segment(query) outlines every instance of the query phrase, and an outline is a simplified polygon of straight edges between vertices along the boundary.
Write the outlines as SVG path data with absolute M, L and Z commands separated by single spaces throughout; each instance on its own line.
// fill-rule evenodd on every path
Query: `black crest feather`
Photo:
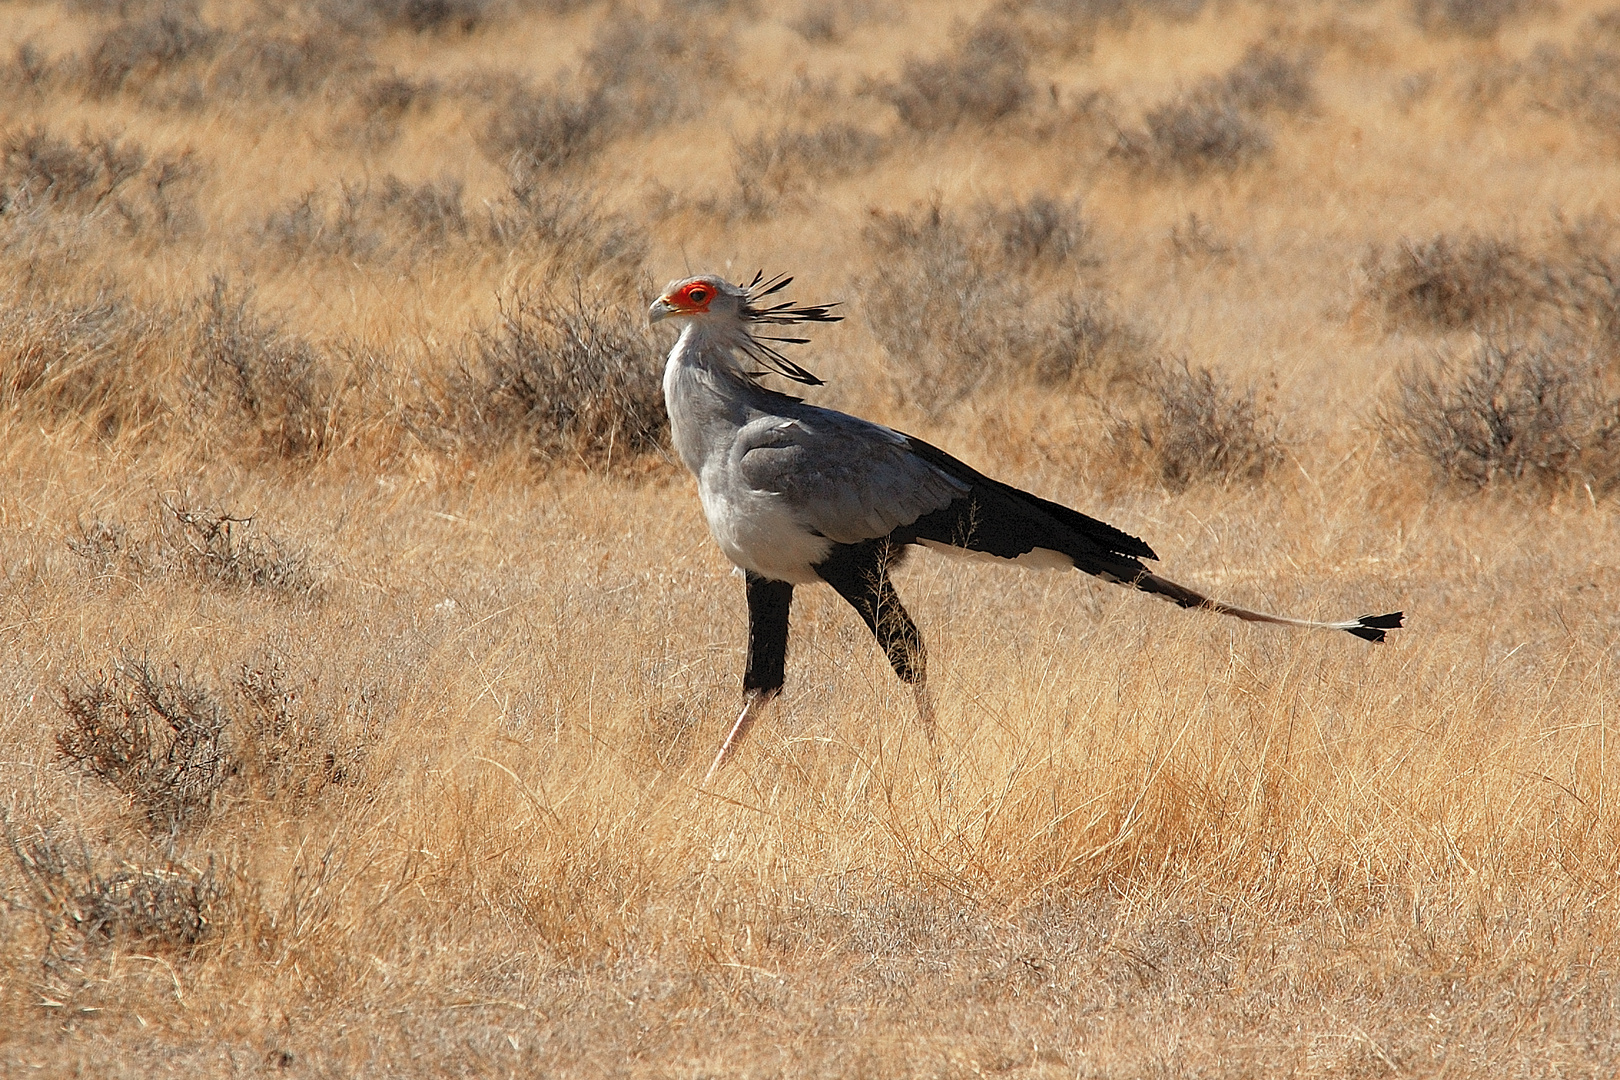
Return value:
M 744 289 L 747 295 L 741 307 L 741 316 L 747 323 L 763 325 L 789 325 L 814 322 L 821 323 L 841 321 L 843 316 L 831 312 L 839 304 L 813 305 L 797 305 L 789 299 L 767 304 L 760 302 L 783 291 L 793 280 L 792 276 L 778 275 L 767 280 L 761 270 Z M 774 344 L 806 344 L 809 338 L 763 336 L 750 333 L 748 342 L 743 348 L 748 355 L 769 370 L 793 381 L 810 386 L 823 385 L 824 381 L 800 365 L 790 360 L 776 348 Z

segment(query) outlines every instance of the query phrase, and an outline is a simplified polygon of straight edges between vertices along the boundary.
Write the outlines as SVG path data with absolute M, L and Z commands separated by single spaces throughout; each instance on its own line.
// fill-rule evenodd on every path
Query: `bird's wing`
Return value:
M 951 503 L 969 491 L 968 485 L 912 452 L 906 437 L 888 428 L 831 410 L 805 407 L 792 414 L 760 417 L 741 428 L 731 454 L 736 473 L 752 490 L 777 494 L 805 526 L 837 543 L 851 543 L 881 537 Z

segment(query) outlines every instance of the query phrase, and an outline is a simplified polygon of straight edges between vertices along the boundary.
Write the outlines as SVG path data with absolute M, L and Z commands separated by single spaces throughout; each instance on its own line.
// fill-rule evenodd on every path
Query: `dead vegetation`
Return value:
M 1032 376 L 1051 385 L 1082 380 L 1100 387 L 1129 378 L 1148 353 L 1150 336 L 1110 310 L 1101 297 L 1068 290 L 1051 280 L 1096 266 L 1096 257 L 1087 247 L 1088 228 L 1077 208 L 1039 195 L 1022 204 L 981 206 L 965 216 L 935 201 L 907 212 L 878 215 L 864 233 L 883 270 L 866 282 L 867 317 L 876 338 L 889 357 L 906 401 L 934 416 L 997 380 Z
M 1494 36 L 1503 26 L 1539 10 L 1545 11 L 1550 5 L 1544 0 L 1412 0 L 1411 7 L 1413 17 L 1424 29 L 1433 32 L 1483 38 Z
M 1554 487 L 1576 486 L 1603 495 L 1620 488 L 1620 353 L 1599 354 L 1585 344 L 1543 338 L 1530 342 L 1486 340 L 1429 364 L 1413 365 L 1403 372 L 1394 397 L 1381 416 L 1383 429 L 1395 450 L 1421 459 L 1443 480 L 1474 488 L 1519 481 Z
M 502 301 L 498 323 L 479 334 L 473 355 L 465 359 L 453 393 L 456 429 L 465 438 L 501 446 L 519 444 L 547 462 L 620 464 L 659 449 L 667 440 L 668 422 L 661 389 L 662 355 L 639 309 L 625 306 L 597 287 L 578 279 L 570 284 L 553 282 Z
M 1233 172 L 1265 157 L 1272 149 L 1273 137 L 1265 119 L 1270 115 L 1297 114 L 1309 108 L 1314 100 L 1313 79 L 1315 60 L 1307 55 L 1285 55 L 1257 45 L 1223 77 L 1208 77 L 1180 94 L 1147 110 L 1141 129 L 1121 130 L 1114 154 L 1135 169 L 1194 178 L 1208 171 Z
M 160 857 L 134 857 L 92 852 L 86 840 L 60 829 L 19 827 L 8 815 L 5 821 L 6 840 L 27 888 L 25 902 L 46 931 L 44 954 L 47 967 L 66 966 L 112 948 L 170 950 L 183 956 L 207 940 L 215 930 L 216 913 L 225 905 L 225 886 L 212 861 L 200 869 Z
M 1143 399 L 1130 414 L 1114 409 L 1107 437 L 1120 465 L 1127 470 L 1145 471 L 1172 491 L 1182 491 L 1197 483 L 1255 483 L 1267 477 L 1284 459 L 1279 423 L 1274 410 L 1253 386 L 1237 389 L 1227 379 L 1207 368 L 1194 368 L 1184 359 L 1157 362 L 1148 378 Z
M 547 86 L 512 85 L 492 113 L 484 133 L 485 153 L 520 177 L 550 174 L 591 159 L 616 138 L 647 131 L 651 127 L 702 114 L 710 94 L 726 84 L 731 70 L 722 35 L 713 34 L 710 27 L 687 27 L 682 20 L 631 15 L 603 23 L 588 48 L 579 71 L 566 73 Z
M 1376 249 L 1368 256 L 1372 295 L 1380 302 L 1391 325 L 1435 331 L 1449 331 L 1470 327 L 1498 326 L 1516 314 L 1523 314 L 1538 301 L 1534 266 L 1515 242 L 1495 237 L 1468 235 L 1459 237 L 1443 234 L 1419 241 L 1405 240 L 1388 256 Z
M 126 653 L 112 668 L 62 690 L 61 706 L 67 720 L 56 741 L 62 756 L 126 796 L 142 812 L 154 837 L 173 838 L 205 821 L 213 809 L 218 792 L 237 769 L 227 739 L 228 716 L 198 682 L 177 670 L 161 672 L 145 657 Z
M 176 238 L 197 225 L 195 198 L 201 175 L 200 163 L 190 151 L 151 157 L 139 143 L 112 135 L 83 133 L 75 140 L 63 139 L 42 126 L 7 133 L 0 142 L 0 215 L 54 214 L 101 222 L 115 231 L 161 243 Z
M 790 128 L 763 131 L 747 139 L 737 141 L 734 148 L 734 176 L 744 212 L 759 217 L 775 209 L 781 199 L 809 193 L 825 181 L 861 174 L 876 165 L 889 149 L 888 141 L 876 132 L 846 123 L 834 122 L 807 131 Z
M 4 358 L 0 403 L 52 423 L 80 425 L 100 439 L 115 439 L 124 434 L 144 431 L 161 422 L 165 412 L 161 382 L 154 377 L 161 355 L 171 344 L 164 312 L 140 308 L 115 292 L 104 291 L 85 298 L 64 298 L 0 307 L 0 358 Z
M 236 515 L 221 508 L 191 505 L 189 500 L 175 500 L 160 498 L 146 527 L 99 519 L 79 522 L 78 535 L 68 540 L 69 550 L 86 561 L 97 577 L 150 578 L 177 576 L 206 586 L 253 591 L 283 600 L 317 602 L 324 597 L 325 585 L 307 553 L 260 529 L 253 517 Z
M 962 32 L 950 51 L 933 59 L 909 58 L 898 81 L 884 90 L 904 126 L 924 135 L 949 130 L 963 124 L 990 125 L 1015 115 L 1034 98 L 1034 87 L 1030 80 L 1028 50 L 1015 23 L 991 16 Z

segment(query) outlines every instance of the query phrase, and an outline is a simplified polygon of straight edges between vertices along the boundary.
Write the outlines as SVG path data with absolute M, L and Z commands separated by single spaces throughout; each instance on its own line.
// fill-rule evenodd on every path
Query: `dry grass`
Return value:
M 1614 12 L 1582 3 L 1280 5 L 1159 0 L 593 4 L 573 0 L 33 3 L 0 23 L 0 610 L 0 1074 L 15 1075 L 1612 1076 L 1617 1060 L 1615 747 L 1620 250 L 1613 130 Z M 1410 626 L 1383 646 L 1225 624 L 1088 580 L 914 558 L 897 579 L 930 644 L 941 737 L 933 756 L 865 628 L 828 590 L 800 589 L 786 696 L 713 789 L 695 786 L 734 707 L 745 611 L 684 476 L 664 450 L 649 286 L 703 268 L 746 278 L 758 267 L 792 273 L 805 301 L 842 301 L 849 316 L 802 350 L 824 400 L 917 432 L 990 472 L 1096 514 L 1152 542 L 1168 574 L 1237 602 L 1328 618 L 1405 607 Z

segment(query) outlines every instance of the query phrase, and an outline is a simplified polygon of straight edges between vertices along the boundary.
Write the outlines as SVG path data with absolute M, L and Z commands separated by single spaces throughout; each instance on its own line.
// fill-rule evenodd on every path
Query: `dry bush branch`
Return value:
M 86 66 L 86 84 L 92 96 L 105 97 L 129 88 L 138 88 L 188 61 L 207 58 L 214 52 L 223 35 L 201 20 L 195 4 L 177 0 L 161 6 L 156 12 L 136 15 L 118 22 L 103 33 L 90 49 Z
M 374 185 L 342 185 L 335 200 L 328 200 L 318 191 L 309 191 L 267 215 L 259 236 L 295 258 L 338 258 L 350 261 L 380 261 L 420 254 L 423 250 L 437 248 L 468 237 L 472 227 L 463 206 L 461 182 L 448 179 L 410 184 L 390 174 Z
M 963 124 L 991 125 L 1017 113 L 1034 98 L 1034 89 L 1028 75 L 1029 53 L 1015 24 L 993 14 L 961 33 L 950 52 L 931 60 L 908 58 L 898 81 L 882 89 L 905 127 L 926 134 L 949 130 Z
M 1259 483 L 1283 461 L 1278 419 L 1252 385 L 1239 390 L 1207 367 L 1194 370 L 1184 359 L 1172 362 L 1159 361 L 1147 382 L 1145 399 L 1132 418 L 1116 408 L 1106 437 L 1121 464 L 1132 471 L 1145 469 L 1172 491 L 1181 491 L 1200 481 Z
M 552 282 L 502 300 L 499 323 L 477 335 L 475 354 L 463 362 L 450 413 L 457 431 L 472 441 L 495 445 L 522 444 L 543 461 L 612 465 L 658 451 L 666 441 L 668 422 L 661 391 L 661 354 L 640 311 L 576 278 L 570 287 Z
M 198 334 L 195 401 L 207 411 L 196 420 L 204 425 L 221 424 L 226 435 L 249 435 L 263 452 L 283 458 L 315 458 L 329 451 L 338 440 L 336 432 L 343 388 L 327 359 L 307 340 L 261 318 L 254 308 L 252 288 L 233 293 L 224 277 L 214 277 L 206 294 L 197 303 Z
M 1422 242 L 1403 241 L 1391 256 L 1375 249 L 1366 257 L 1370 278 L 1369 295 L 1381 304 L 1391 325 L 1441 331 L 1494 326 L 1534 305 L 1541 295 L 1535 288 L 1533 264 L 1515 243 L 1497 238 L 1469 235 L 1456 238 L 1442 233 Z
M 731 59 L 723 37 L 680 19 L 652 18 L 626 11 L 621 18 L 601 23 L 577 73 L 561 76 L 548 87 L 512 86 L 491 114 L 481 139 L 486 155 L 528 181 L 590 160 L 614 139 L 700 114 L 713 91 L 731 78 Z
M 356 785 L 366 778 L 366 770 L 380 732 L 372 711 L 374 692 L 369 688 L 349 689 L 341 712 L 332 701 L 316 700 L 314 680 L 289 673 L 287 656 L 271 648 L 241 663 L 231 685 L 243 708 L 232 721 L 243 769 L 267 796 L 298 802 L 309 801 L 331 788 Z
M 1274 142 L 1264 119 L 1268 113 L 1298 113 L 1314 103 L 1314 58 L 1304 55 L 1289 56 L 1256 46 L 1223 77 L 1208 77 L 1185 92 L 1146 111 L 1143 130 L 1121 130 L 1112 153 L 1133 168 L 1194 178 L 1212 170 L 1232 172 L 1268 156 Z
M 615 119 L 609 98 L 600 89 L 582 88 L 566 80 L 544 89 L 514 86 L 491 115 L 483 137 L 487 155 L 523 174 L 548 174 L 587 160 L 599 152 L 612 136 Z
M 141 810 L 154 837 L 171 839 L 200 825 L 213 811 L 217 793 L 237 768 L 226 731 L 229 717 L 204 686 L 178 671 L 158 671 L 147 658 L 126 652 L 109 671 L 60 690 L 66 722 L 56 738 L 61 755 L 126 795 Z
M 381 29 L 400 28 L 419 33 L 471 33 L 486 21 L 493 5 L 490 0 L 319 0 L 318 8 L 323 16 L 354 33 L 374 33 Z
M 888 141 L 878 133 L 845 123 L 834 122 L 812 130 L 774 128 L 735 142 L 733 172 L 744 213 L 756 217 L 766 215 L 781 199 L 813 189 L 820 182 L 859 174 L 876 166 L 888 150 Z
M 1534 14 L 1554 10 L 1554 5 L 1547 0 L 1411 0 L 1412 17 L 1428 32 L 1483 38 L 1492 37 L 1506 24 Z
M 127 855 L 96 858 L 81 834 L 70 837 L 61 829 L 37 828 L 25 831 L 7 813 L 4 823 L 7 844 L 27 886 L 30 905 L 47 933 L 44 961 L 48 967 L 81 961 L 89 954 L 110 948 L 135 946 L 189 952 L 217 932 L 216 917 L 226 903 L 226 886 L 212 859 L 201 870 L 172 860 Z
M 1577 484 L 1603 494 L 1620 487 L 1620 364 L 1581 345 L 1544 338 L 1530 343 L 1491 339 L 1478 342 L 1465 354 L 1425 366 L 1412 365 L 1402 373 L 1393 399 L 1379 409 L 1378 422 L 1395 453 L 1414 455 L 1444 481 L 1478 489 L 1497 483 Z
M 1000 380 L 1029 377 L 1048 384 L 1080 385 L 1096 393 L 1137 379 L 1150 358 L 1151 336 L 1117 314 L 1098 295 L 1082 295 L 1049 280 L 1056 270 L 1093 268 L 1098 262 L 1088 247 L 1089 229 L 1076 208 L 1039 195 L 1024 203 L 982 206 L 969 221 L 933 202 L 908 213 L 878 214 L 866 228 L 865 237 L 882 269 L 864 282 L 866 313 L 875 337 L 888 355 L 902 398 L 925 413 L 938 416 L 982 387 Z
M 154 578 L 173 575 L 213 587 L 255 591 L 288 601 L 318 602 L 325 597 L 325 586 L 307 554 L 258 529 L 253 517 L 239 517 L 219 508 L 201 508 L 163 498 L 154 513 L 154 525 L 148 530 L 133 530 L 125 524 L 97 519 L 79 524 L 79 535 L 68 540 L 69 549 L 92 564 L 98 576 L 120 575 L 135 578 Z
M 600 202 L 578 187 L 540 183 L 532 176 L 517 174 L 513 178 L 508 197 L 489 207 L 486 228 L 488 241 L 513 250 L 538 245 L 552 262 L 583 276 L 602 276 L 627 288 L 643 276 L 643 264 L 649 248 L 649 239 L 641 225 L 617 213 L 602 209 Z
M 203 170 L 193 151 L 150 157 L 140 143 L 110 135 L 81 134 L 75 142 L 60 138 L 39 126 L 5 135 L 0 153 L 0 215 L 25 214 L 34 208 L 56 215 L 104 223 L 131 236 L 146 237 L 155 243 L 170 241 L 191 230 L 197 222 L 196 197 Z

